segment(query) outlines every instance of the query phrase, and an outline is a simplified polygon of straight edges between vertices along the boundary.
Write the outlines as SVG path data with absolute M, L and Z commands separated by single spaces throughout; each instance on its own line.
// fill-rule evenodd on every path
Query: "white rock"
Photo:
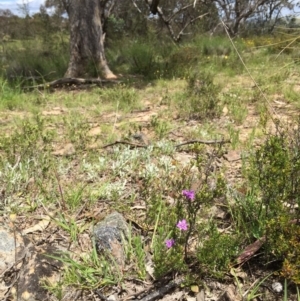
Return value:
M 282 284 L 278 282 L 273 282 L 271 286 L 273 291 L 277 293 L 278 293 L 282 292 L 283 288 Z

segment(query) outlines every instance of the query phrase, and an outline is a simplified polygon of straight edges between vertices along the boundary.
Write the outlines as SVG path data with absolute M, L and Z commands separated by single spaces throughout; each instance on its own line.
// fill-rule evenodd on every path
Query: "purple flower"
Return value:
M 183 231 L 186 231 L 188 229 L 188 225 L 185 219 L 184 219 L 180 221 L 179 221 L 176 226 L 178 226 L 176 227 Z
M 194 200 L 195 198 L 195 191 L 191 190 L 183 190 L 182 193 L 188 200 Z
M 173 247 L 174 243 L 175 245 L 175 240 L 173 239 L 167 239 L 165 242 L 165 244 L 168 249 L 172 247 Z

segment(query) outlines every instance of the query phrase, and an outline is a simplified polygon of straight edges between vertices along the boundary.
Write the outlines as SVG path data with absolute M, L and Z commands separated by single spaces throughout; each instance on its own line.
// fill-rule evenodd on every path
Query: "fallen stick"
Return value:
M 102 149 L 107 148 L 111 146 L 118 145 L 116 144 L 121 144 L 128 145 L 134 147 L 145 148 L 149 145 L 139 144 L 137 144 L 121 140 L 118 140 L 114 142 L 103 146 L 101 147 Z
M 175 145 L 175 148 L 178 148 L 185 145 L 200 143 L 201 144 L 219 144 L 230 143 L 230 140 L 207 140 L 209 141 L 201 140 L 190 140 L 192 141 L 188 141 Z M 122 140 L 118 140 L 114 142 L 103 146 L 101 147 L 102 149 L 119 144 L 129 145 L 129 146 L 142 148 L 146 148 L 150 145 L 138 144 L 129 142 Z
M 229 140 L 206 140 L 208 141 L 204 140 L 190 140 L 192 141 L 188 141 L 175 145 L 176 148 L 187 145 L 192 144 L 197 144 L 195 143 L 204 144 L 223 144 L 232 142 Z
M 40 89 L 46 89 L 57 88 L 65 86 L 70 86 L 74 85 L 78 86 L 83 85 L 88 85 L 97 84 L 95 85 L 101 86 L 104 84 L 112 83 L 115 84 L 119 83 L 122 81 L 114 80 L 97 79 L 89 78 L 91 79 L 77 78 L 60 78 L 62 79 L 55 80 L 51 82 L 37 85 L 24 87 L 23 89 L 27 90 Z
M 172 289 L 173 289 L 180 285 L 184 280 L 183 278 L 179 278 L 172 281 L 165 286 L 158 289 L 141 299 L 136 299 L 131 301 L 152 301 L 162 297 L 169 291 Z

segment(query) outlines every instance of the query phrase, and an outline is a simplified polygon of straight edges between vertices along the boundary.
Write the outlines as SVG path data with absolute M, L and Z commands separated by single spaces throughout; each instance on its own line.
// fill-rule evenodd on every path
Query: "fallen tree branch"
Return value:
M 178 148 L 182 146 L 199 143 L 200 144 L 208 144 L 206 145 L 215 144 L 223 144 L 232 142 L 229 140 L 190 140 L 192 141 L 188 141 L 175 145 L 175 148 Z M 114 142 L 103 146 L 101 147 L 102 149 L 119 144 L 129 145 L 130 146 L 134 147 L 145 148 L 149 146 L 150 145 L 144 144 L 138 144 L 122 140 L 118 140 Z
M 144 289 L 138 292 L 129 295 L 122 299 L 124 301 L 130 301 L 128 300 L 135 301 L 153 301 L 164 296 L 164 295 L 172 289 L 176 288 L 178 286 L 183 283 L 184 279 L 185 278 L 181 277 L 169 282 L 168 284 L 162 287 L 157 288 L 157 289 L 150 293 L 150 291 L 154 289 L 152 284 L 150 289 Z M 100 299 L 104 301 L 108 301 L 109 300 L 105 295 L 100 292 L 100 290 L 95 290 L 95 293 L 98 295 Z M 134 299 L 132 298 L 142 297 L 140 296 L 144 296 L 143 298 L 139 299 Z
M 90 85 L 94 84 L 98 86 L 103 86 L 103 84 L 111 84 L 109 83 L 115 84 L 119 83 L 122 81 L 114 80 L 97 79 L 89 78 L 91 79 L 77 78 L 60 78 L 62 79 L 55 80 L 51 82 L 37 85 L 33 86 L 24 87 L 23 89 L 27 90 L 40 89 L 48 89 L 59 88 L 67 86 L 69 87 L 71 86 Z
M 190 140 L 192 141 L 188 141 L 175 145 L 175 148 L 179 148 L 179 147 L 191 144 L 197 144 L 195 143 L 206 144 L 221 144 L 230 143 L 230 140 L 207 140 L 209 141 L 203 140 Z M 138 144 L 122 140 L 118 140 L 112 143 L 108 144 L 107 144 L 101 147 L 102 149 L 119 144 L 130 145 L 128 146 L 142 148 L 146 148 L 150 145 L 144 144 Z
M 175 145 L 175 149 L 176 148 L 186 145 L 199 143 L 200 144 L 223 144 L 232 142 L 229 140 L 207 140 L 209 141 L 203 140 L 190 140 L 192 141 L 188 141 Z
M 149 146 L 144 144 L 139 144 L 133 143 L 126 141 L 122 140 L 118 140 L 114 142 L 103 146 L 101 147 L 102 149 L 107 148 L 111 146 L 118 145 L 116 144 L 121 144 L 128 145 L 132 147 L 145 148 Z

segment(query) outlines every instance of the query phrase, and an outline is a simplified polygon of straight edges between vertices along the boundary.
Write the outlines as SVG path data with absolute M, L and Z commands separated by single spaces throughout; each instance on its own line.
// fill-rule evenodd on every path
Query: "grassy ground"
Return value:
M 1 126 L 0 145 L 1 170 L 0 175 L 1 197 L 0 214 L 6 220 L 13 217 L 15 227 L 21 231 L 30 228 L 49 216 L 51 221 L 43 231 L 28 234 L 31 240 L 42 245 L 61 245 L 65 255 L 60 257 L 63 264 L 60 281 L 43 283 L 56 299 L 60 300 L 67 289 L 84 290 L 87 301 L 89 292 L 102 287 L 108 295 L 117 287 L 124 287 L 124 298 L 135 281 L 147 282 L 178 274 L 186 275 L 186 293 L 193 296 L 203 288 L 212 299 L 231 284 L 235 285 L 237 295 L 245 300 L 297 300 L 297 286 L 300 282 L 298 225 L 290 222 L 299 218 L 298 177 L 300 165 L 298 156 L 299 74 L 300 70 L 296 53 L 280 53 L 275 49 L 256 47 L 255 43 L 264 44 L 261 40 L 239 41 L 238 47 L 245 64 L 258 85 L 259 89 L 249 75 L 229 41 L 187 45 L 173 54 L 173 64 L 179 64 L 184 56 L 191 54 L 190 65 L 179 72 L 167 72 L 162 62 L 163 57 L 155 58 L 157 70 L 148 70 L 149 65 L 121 65 L 119 70 L 129 70 L 134 67 L 151 72 L 150 79 L 124 79 L 123 83 L 112 87 L 81 90 L 34 91 L 26 94 L 3 78 L 0 83 L 0 122 Z M 132 227 L 131 239 L 127 247 L 126 268 L 121 270 L 107 258 L 98 259 L 89 238 L 89 229 L 98 220 L 115 210 L 123 214 Z M 276 281 L 285 282 L 285 295 L 274 293 L 270 287 Z M 259 239 L 265 239 L 265 243 L 247 256 L 244 251 Z M 194 191 L 196 197 L 192 200 L 182 194 L 184 190 Z M 178 228 L 178 221 L 187 221 L 187 230 Z M 222 284 L 222 289 L 213 288 L 216 283 Z M 165 242 L 176 242 L 169 249 Z M 117 141 L 124 143 L 107 146 Z

